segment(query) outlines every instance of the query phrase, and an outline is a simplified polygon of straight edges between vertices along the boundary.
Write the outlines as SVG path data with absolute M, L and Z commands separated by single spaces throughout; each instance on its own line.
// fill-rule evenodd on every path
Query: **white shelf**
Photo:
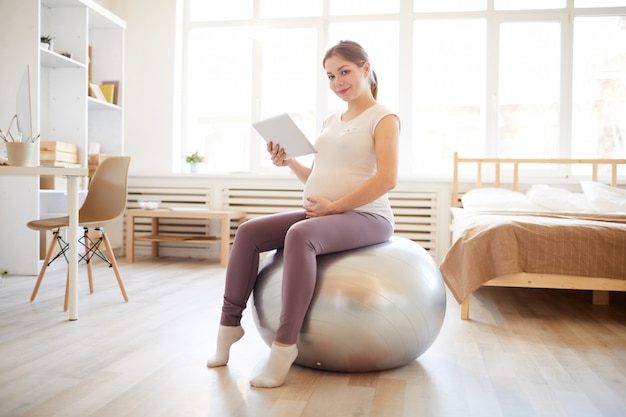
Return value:
M 41 0 L 42 5 L 49 8 L 61 8 L 86 7 L 90 10 L 89 25 L 90 29 L 103 29 L 108 28 L 110 29 L 125 28 L 126 26 L 124 21 L 97 3 L 91 0 Z
M 84 68 L 87 66 L 82 63 L 49 50 L 40 47 L 41 66 L 47 68 Z
M 50 8 L 65 7 L 77 7 L 83 4 L 82 1 L 78 0 L 41 0 L 41 4 Z
M 121 107 L 117 105 L 100 100 L 93 97 L 88 97 L 88 108 L 90 111 L 92 110 L 96 111 L 101 110 L 111 110 L 122 111 Z
M 89 25 L 90 29 L 125 29 L 126 25 L 124 21 L 107 10 L 97 4 L 89 1 L 90 5 Z

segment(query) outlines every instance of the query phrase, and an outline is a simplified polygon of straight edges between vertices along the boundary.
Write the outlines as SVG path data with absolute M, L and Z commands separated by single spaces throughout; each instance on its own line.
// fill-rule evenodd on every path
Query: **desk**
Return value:
M 67 193 L 69 221 L 68 240 L 70 242 L 68 259 L 69 289 L 69 321 L 77 320 L 78 316 L 77 302 L 78 300 L 78 288 L 77 284 L 78 274 L 78 237 L 79 217 L 78 219 L 79 178 L 88 176 L 88 168 L 44 167 L 30 167 L 0 166 L 0 175 L 11 176 L 39 176 L 43 175 L 54 176 L 65 176 L 67 179 Z
M 227 266 L 230 249 L 230 221 L 234 219 L 242 223 L 248 214 L 244 211 L 215 211 L 211 210 L 205 211 L 175 211 L 167 209 L 148 210 L 146 209 L 130 209 L 126 211 L 126 263 L 134 263 L 134 244 L 136 240 L 152 241 L 152 256 L 158 256 L 158 242 L 175 241 L 189 243 L 220 243 L 220 264 L 223 268 Z M 159 234 L 159 218 L 184 219 L 221 220 L 221 229 L 219 237 L 163 234 Z M 137 217 L 148 218 L 152 218 L 151 234 L 136 236 L 135 231 L 135 220 Z

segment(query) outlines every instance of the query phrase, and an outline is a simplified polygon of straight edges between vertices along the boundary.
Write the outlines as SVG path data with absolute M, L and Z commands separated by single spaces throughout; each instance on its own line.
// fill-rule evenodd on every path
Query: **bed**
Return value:
M 461 319 L 469 319 L 471 293 L 484 286 L 592 290 L 594 304 L 609 304 L 609 291 L 626 291 L 626 189 L 618 187 L 618 167 L 626 166 L 626 160 L 608 159 L 532 159 L 460 158 L 455 152 L 452 191 L 452 244 L 442 260 L 440 267 L 444 281 L 461 307 Z M 568 187 L 581 189 L 566 189 L 543 183 L 523 182 L 529 190 L 520 191 L 520 171 L 534 172 L 545 164 L 568 169 L 562 172 L 578 172 L 582 166 L 591 175 Z M 460 164 L 473 164 L 476 168 L 475 181 L 462 196 L 459 187 L 459 168 Z M 607 172 L 610 185 L 599 181 L 599 170 Z M 483 174 L 487 168 L 491 171 L 488 185 L 483 185 Z M 503 172 L 512 177 L 511 183 L 505 186 L 502 180 Z

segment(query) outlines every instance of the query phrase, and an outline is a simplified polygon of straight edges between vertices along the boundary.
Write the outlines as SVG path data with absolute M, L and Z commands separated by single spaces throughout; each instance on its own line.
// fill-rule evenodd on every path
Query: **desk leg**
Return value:
M 69 321 L 78 320 L 78 232 L 79 222 L 78 213 L 79 209 L 78 204 L 78 199 L 79 177 L 73 176 L 67 176 L 68 191 L 67 198 L 68 203 L 69 225 L 68 235 L 69 249 L 68 265 L 69 277 Z
M 134 263 L 134 223 L 135 217 L 131 214 L 127 212 L 126 217 L 126 263 Z

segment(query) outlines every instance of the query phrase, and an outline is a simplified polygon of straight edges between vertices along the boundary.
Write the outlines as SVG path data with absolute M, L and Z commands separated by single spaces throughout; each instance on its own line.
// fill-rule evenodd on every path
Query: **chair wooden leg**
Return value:
M 123 296 L 124 301 L 128 302 L 128 297 L 124 286 L 121 277 L 117 263 L 111 246 L 106 233 L 102 231 L 103 242 L 104 241 L 108 256 L 115 273 L 117 281 Z
M 84 230 L 84 237 L 85 255 L 86 267 L 88 275 L 88 279 L 89 289 L 90 293 L 94 293 L 94 287 L 93 274 L 91 262 L 92 254 L 91 249 L 92 251 L 92 246 L 91 246 L 88 234 L 88 230 L 86 227 Z
M 470 312 L 470 298 L 471 294 L 468 294 L 461 304 L 461 319 L 464 320 L 469 320 Z
M 36 282 L 35 286 L 31 295 L 30 302 L 34 301 L 36 297 L 43 278 L 46 270 L 47 270 L 48 264 L 52 255 L 57 239 L 58 234 L 57 236 L 58 230 L 54 235 L 54 236 L 46 254 L 44 261 Z
M 66 278 L 66 283 L 64 301 L 64 311 L 66 311 L 68 310 L 69 292 L 69 268 L 67 269 Z

